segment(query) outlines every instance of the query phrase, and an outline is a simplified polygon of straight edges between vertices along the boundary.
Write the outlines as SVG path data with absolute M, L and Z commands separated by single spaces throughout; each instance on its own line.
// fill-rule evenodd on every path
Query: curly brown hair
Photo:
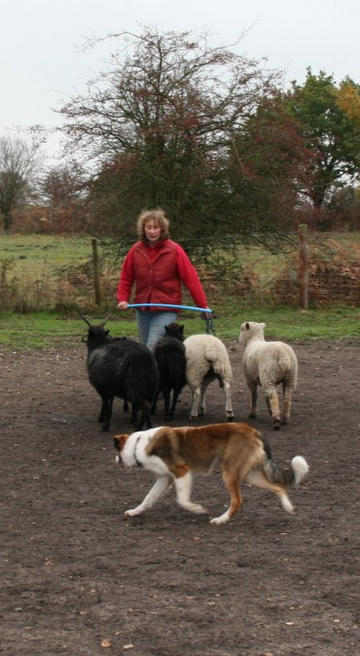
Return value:
M 170 223 L 161 207 L 153 209 L 143 210 L 138 217 L 137 222 L 137 233 L 140 239 L 144 239 L 145 235 L 145 231 L 144 229 L 146 224 L 152 219 L 161 229 L 161 239 L 169 237 L 169 227 Z

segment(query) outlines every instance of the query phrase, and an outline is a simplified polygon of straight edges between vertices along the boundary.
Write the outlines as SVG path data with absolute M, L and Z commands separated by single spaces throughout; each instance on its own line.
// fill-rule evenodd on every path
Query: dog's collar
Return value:
M 136 451 L 140 437 L 142 436 L 140 435 L 139 435 L 136 440 L 136 441 L 134 449 L 134 458 L 137 466 L 142 467 L 142 464 L 138 459 L 136 455 Z

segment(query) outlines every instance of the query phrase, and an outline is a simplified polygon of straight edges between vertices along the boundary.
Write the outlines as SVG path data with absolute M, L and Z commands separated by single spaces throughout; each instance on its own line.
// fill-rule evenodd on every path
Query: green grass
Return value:
M 237 339 L 241 323 L 246 320 L 262 321 L 267 324 L 266 337 L 288 340 L 343 339 L 360 337 L 360 308 L 340 307 L 303 311 L 290 308 L 266 309 L 245 308 L 236 310 L 236 299 L 231 312 L 229 306 L 217 309 L 214 321 L 215 333 L 221 340 Z M 52 348 L 62 346 L 77 346 L 87 331 L 85 323 L 75 315 L 65 317 L 60 314 L 42 312 L 30 314 L 14 314 L 8 313 L 0 315 L 0 347 L 14 349 L 26 348 Z M 106 325 L 113 336 L 137 336 L 136 324 L 130 311 L 128 319 L 116 316 L 116 309 Z M 185 335 L 205 332 L 207 326 L 202 318 L 189 314 L 178 319 L 185 326 Z M 93 323 L 100 323 L 106 316 L 100 312 L 97 316 L 86 316 Z
M 91 236 L 85 235 L 37 235 L 7 234 L 0 231 L 0 261 L 11 260 L 13 272 L 20 276 L 24 274 L 39 277 L 43 275 L 44 269 L 48 269 L 50 273 L 64 267 L 87 262 L 92 256 Z M 289 256 L 286 252 L 274 254 L 259 246 L 253 246 L 249 248 L 239 246 L 237 252 L 238 262 L 243 266 L 251 265 L 261 278 L 266 277 L 271 269 L 276 268 Z M 345 249 L 360 245 L 360 233 L 318 233 L 314 234 L 309 234 L 310 241 L 324 243 L 328 241 L 341 243 Z M 222 249 L 209 256 L 209 264 L 223 258 L 225 263 L 234 264 L 232 252 L 228 254 Z M 294 249 L 288 252 L 297 251 L 295 237 L 294 242 Z M 99 243 L 100 254 L 101 256 L 101 243 Z
M 91 240 L 90 236 L 10 235 L 0 234 L 0 263 L 9 262 L 11 276 L 15 276 L 13 283 L 9 280 L 8 290 L 21 298 L 22 290 L 34 299 L 38 298 L 38 304 L 19 303 L 9 306 L 23 309 L 23 313 L 0 312 L 0 346 L 8 348 L 34 348 L 53 347 L 62 344 L 76 345 L 86 332 L 86 326 L 76 313 L 76 308 L 90 308 L 83 311 L 93 323 L 99 323 L 110 311 L 112 316 L 107 325 L 113 335 L 137 336 L 137 330 L 133 312 L 120 313 L 115 309 L 115 292 L 119 266 L 115 262 L 114 281 L 108 278 L 107 289 L 104 305 L 111 309 L 94 310 L 92 275 L 84 273 L 85 286 L 74 287 L 54 285 L 56 271 L 87 262 L 92 258 Z M 232 278 L 232 273 L 239 266 L 250 267 L 259 277 L 260 290 L 252 300 L 252 307 L 246 306 L 246 296 L 236 288 L 236 282 L 227 286 L 233 292 L 222 291 L 220 278 L 219 288 L 207 290 L 210 302 L 215 314 L 214 322 L 216 335 L 223 339 L 237 339 L 241 323 L 246 320 L 264 321 L 267 325 L 266 336 L 287 340 L 334 339 L 355 338 L 360 336 L 360 310 L 351 306 L 311 309 L 305 312 L 300 309 L 285 307 L 270 307 L 268 279 L 275 273 L 286 254 L 274 255 L 267 252 L 259 246 L 250 250 L 240 248 L 238 254 L 214 251 L 209 259 L 219 260 L 229 266 L 228 277 Z M 360 242 L 360 233 L 328 234 L 323 233 L 311 236 L 332 256 L 331 249 L 334 242 L 338 242 L 357 258 Z M 189 335 L 205 331 L 206 325 L 197 313 L 184 312 L 180 320 L 185 326 L 185 333 Z M 31 312 L 32 307 L 41 308 L 39 312 Z M 55 294 L 56 305 L 52 302 L 51 294 Z M 58 312 L 47 308 L 57 307 Z
M 0 234 L 0 295 L 0 307 L 3 311 L 8 310 L 31 312 L 60 310 L 71 308 L 94 306 L 95 295 L 94 290 L 92 245 L 90 236 L 35 235 L 7 234 Z M 107 269 L 108 260 L 101 245 L 98 244 L 99 273 Z M 111 275 L 107 272 L 107 279 L 103 281 L 103 298 L 107 292 L 113 298 L 113 289 L 114 285 Z
M 74 316 L 63 316 L 57 313 L 38 312 L 28 314 L 6 313 L 0 315 L 0 345 L 9 348 L 42 348 L 66 345 L 73 346 L 79 343 L 87 331 L 86 325 L 80 317 Z M 136 334 L 136 326 L 134 321 L 113 321 L 109 320 L 106 325 L 113 336 L 121 335 L 131 336 Z M 93 323 L 99 323 L 106 317 L 104 313 L 96 317 L 86 316 Z
M 347 306 L 335 306 L 330 308 L 316 309 L 305 311 L 296 308 L 284 307 L 274 309 L 264 308 L 252 308 L 244 309 L 240 312 L 232 315 L 227 311 L 220 313 L 216 322 L 217 332 L 226 338 L 237 338 L 240 325 L 244 320 L 266 322 L 266 338 L 275 338 L 293 341 L 297 340 L 326 339 L 340 339 L 360 337 L 360 309 Z
M 44 275 L 44 270 L 48 268 L 50 272 L 64 266 L 85 262 L 91 257 L 91 239 L 87 236 L 35 235 L 7 234 L 1 233 L 0 238 L 0 261 L 5 260 L 12 262 L 12 270 L 20 277 L 25 275 L 39 278 Z
M 92 263 L 92 245 L 90 236 L 64 235 L 28 235 L 0 233 L 0 291 L 2 295 L 0 306 L 3 311 L 10 309 L 22 312 L 65 310 L 73 308 L 95 308 Z M 271 253 L 259 245 L 248 248 L 237 245 L 228 249 L 212 249 L 204 262 L 203 255 L 198 255 L 197 266 L 203 269 L 202 274 L 210 301 L 223 293 L 237 294 L 257 306 L 266 304 L 271 289 L 282 268 L 289 262 L 288 277 L 296 275 L 296 236 L 294 236 L 294 249 L 287 252 Z M 360 233 L 310 233 L 309 238 L 330 262 L 334 257 L 360 260 Z M 99 242 L 98 247 L 101 294 L 104 305 L 112 306 L 121 264 L 121 257 L 109 254 L 105 245 Z M 249 289 L 243 287 L 244 281 L 248 281 Z

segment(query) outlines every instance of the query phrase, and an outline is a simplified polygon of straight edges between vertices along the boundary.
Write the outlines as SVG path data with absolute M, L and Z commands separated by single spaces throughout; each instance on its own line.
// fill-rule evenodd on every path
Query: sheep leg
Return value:
M 129 517 L 138 515 L 150 508 L 159 500 L 165 495 L 168 489 L 172 482 L 172 478 L 168 476 L 162 476 L 157 479 L 155 483 L 143 500 L 141 504 L 135 508 L 125 511 L 125 516 Z
M 171 418 L 171 415 L 169 411 L 170 403 L 170 390 L 167 386 L 163 391 L 164 395 L 164 401 L 165 419 L 168 420 Z
M 104 421 L 105 411 L 105 401 L 102 397 L 102 400 L 101 409 L 97 419 L 98 422 L 101 423 Z
M 201 389 L 199 407 L 199 416 L 203 416 L 205 414 L 206 410 L 206 393 L 208 382 L 209 381 L 203 381 L 201 385 Z
M 192 389 L 192 406 L 191 411 L 189 417 L 190 421 L 198 417 L 198 413 L 199 403 L 201 395 L 201 391 L 200 386 L 197 387 Z
M 100 415 L 102 419 L 102 431 L 107 431 L 109 427 L 111 418 L 112 412 L 113 397 L 108 398 L 102 397 L 102 406 L 101 410 Z
M 174 388 L 173 393 L 171 408 L 169 418 L 171 421 L 173 418 L 174 414 L 178 398 L 180 392 L 178 389 Z
M 109 407 L 110 411 L 110 417 L 112 412 L 113 398 L 115 397 L 111 397 L 108 399 L 104 399 L 102 396 L 102 401 L 101 410 L 97 420 L 99 423 L 103 423 L 105 419 L 105 417 L 108 412 L 107 408 Z
M 265 399 L 269 414 L 270 414 L 271 417 L 272 415 L 272 413 L 270 401 L 269 397 L 266 396 Z
M 143 401 L 142 405 L 141 406 L 141 411 L 140 418 L 135 425 L 135 430 L 138 431 L 143 429 L 144 424 L 145 424 L 147 429 L 152 428 L 151 411 L 150 405 L 147 401 Z
M 131 416 L 130 423 L 133 425 L 135 425 L 137 421 L 137 417 L 138 409 L 136 405 L 137 404 L 132 403 L 131 406 Z M 139 428 L 138 430 L 140 430 Z
M 228 421 L 232 421 L 234 417 L 232 408 L 231 387 L 230 383 L 226 381 L 224 381 L 223 385 L 225 396 L 225 410 L 226 416 Z
M 285 385 L 283 387 L 284 393 L 283 408 L 281 416 L 281 423 L 283 424 L 287 424 L 290 417 L 292 400 L 293 388 Z
M 273 420 L 273 426 L 274 430 L 280 429 L 280 410 L 278 394 L 275 387 L 268 389 L 265 393 L 265 397 L 270 408 L 271 415 Z
M 257 383 L 249 385 L 249 386 L 251 394 L 251 407 L 249 417 L 251 418 L 255 418 L 256 416 L 257 396 Z
M 151 413 L 154 414 L 156 410 L 157 402 L 159 394 L 159 390 L 158 390 L 155 395 L 153 403 L 151 409 Z

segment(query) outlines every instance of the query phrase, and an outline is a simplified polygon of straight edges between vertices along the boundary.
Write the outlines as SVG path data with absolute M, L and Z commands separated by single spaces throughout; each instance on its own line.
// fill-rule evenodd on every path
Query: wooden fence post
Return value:
M 308 291 L 309 269 L 309 259 L 308 236 L 308 226 L 305 224 L 299 224 L 299 269 L 298 273 L 299 277 L 299 284 L 300 304 L 303 309 L 308 310 Z
M 99 279 L 98 264 L 98 260 L 97 239 L 92 237 L 92 246 L 93 260 L 94 282 L 95 304 L 99 307 L 101 303 L 100 286 Z

